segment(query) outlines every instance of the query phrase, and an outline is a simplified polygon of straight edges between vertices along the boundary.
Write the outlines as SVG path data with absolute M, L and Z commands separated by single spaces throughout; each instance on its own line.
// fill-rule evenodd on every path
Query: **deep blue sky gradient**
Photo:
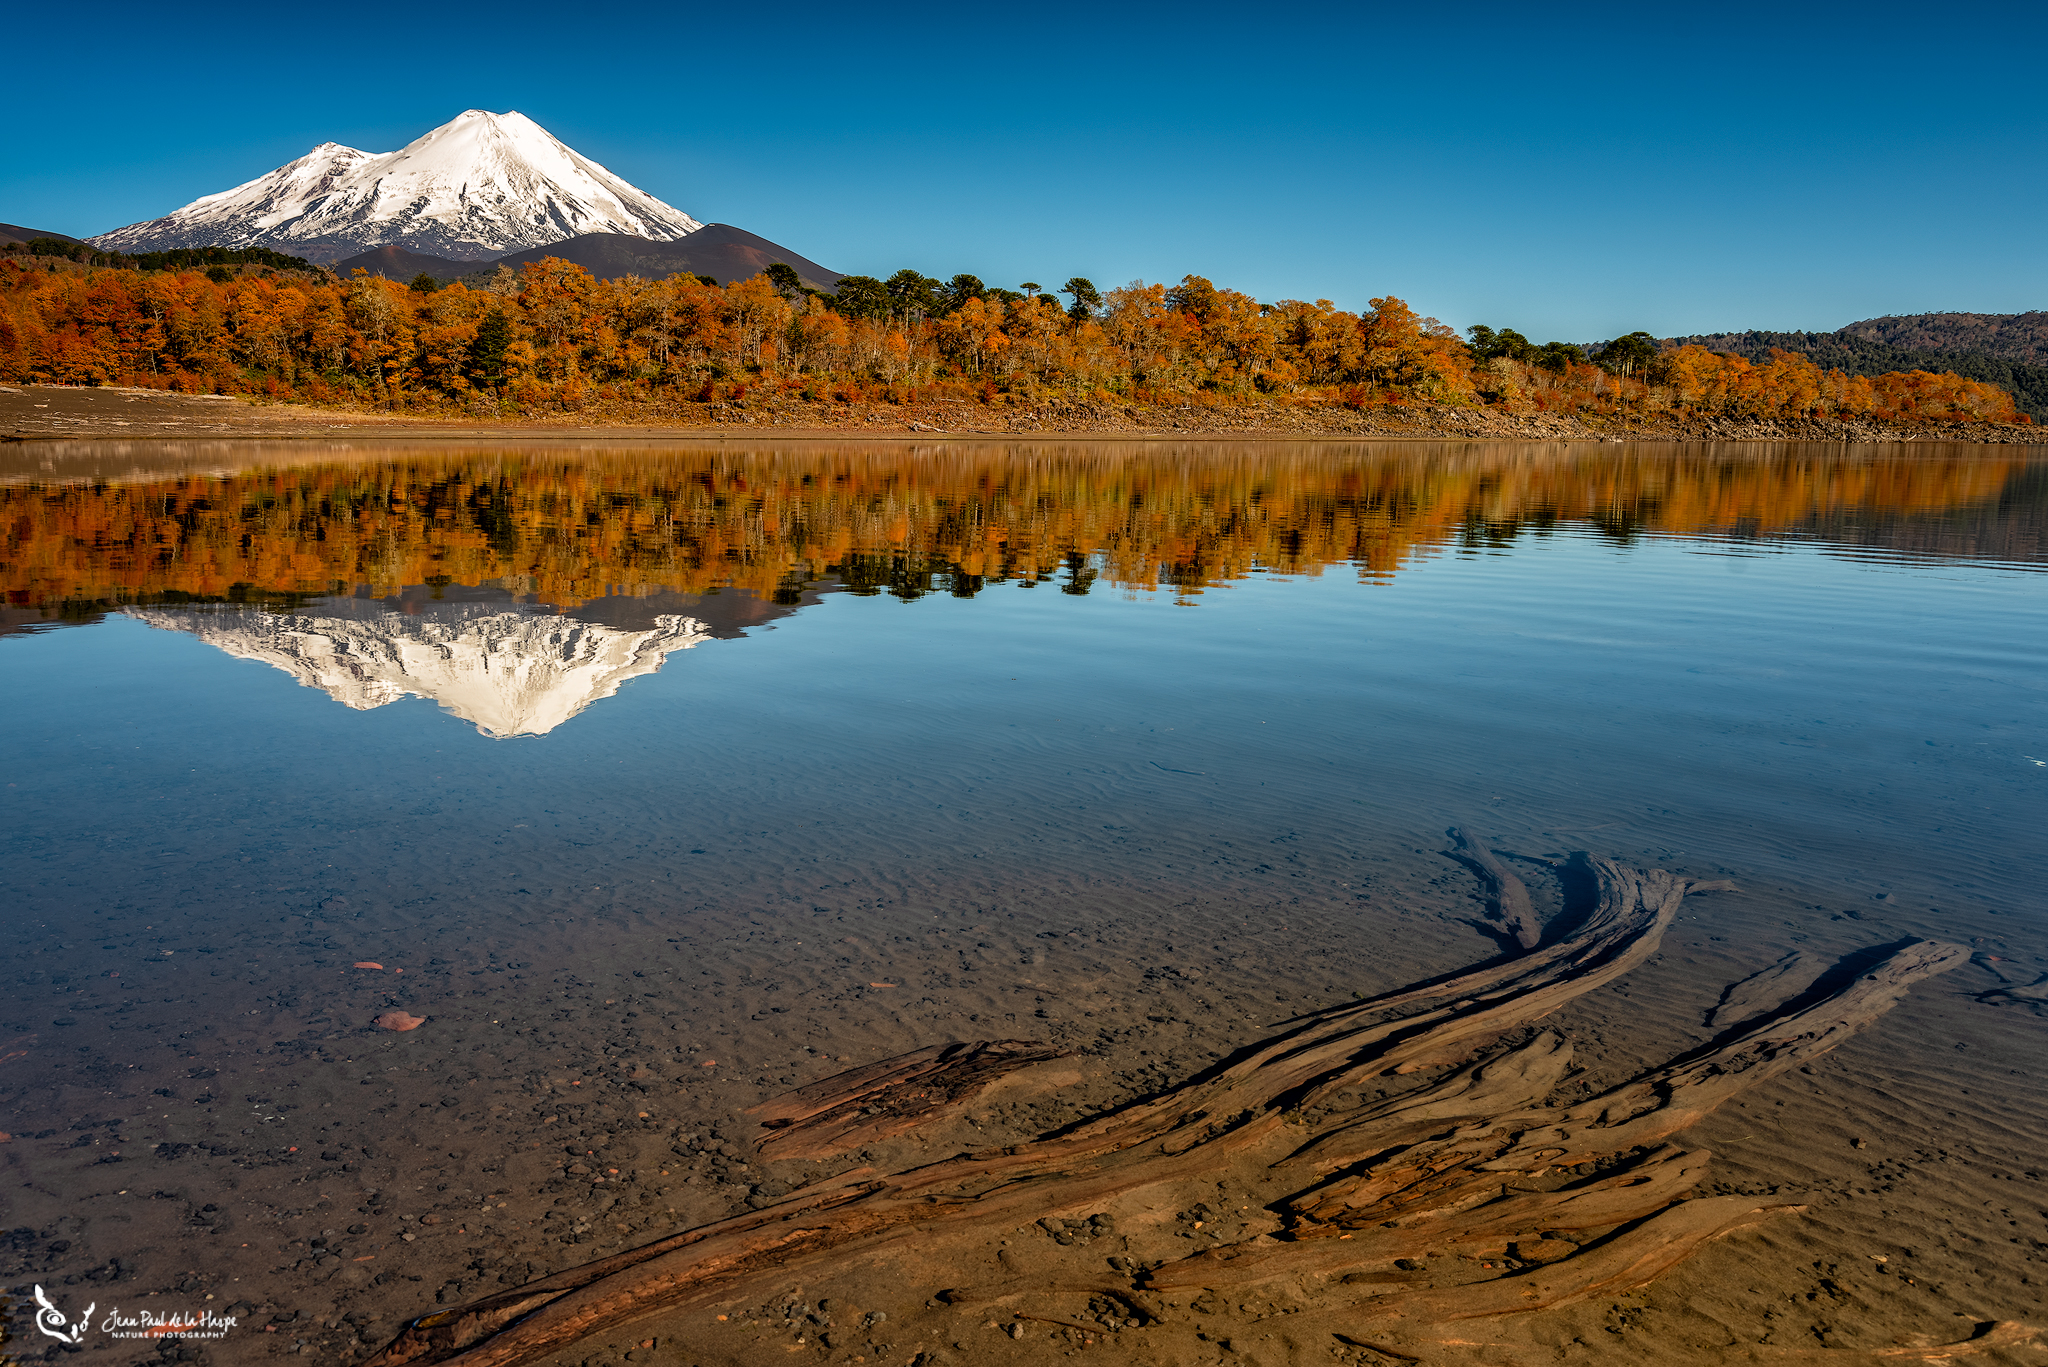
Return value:
M 2041 59 L 2048 7 L 1996 4 L 1956 13 L 1937 6 L 1235 5 L 1005 7 L 601 4 L 180 13 L 119 2 L 72 14 L 41 5 L 9 22 L 11 132 L 0 148 L 0 219 L 82 236 L 145 219 L 257 176 L 329 139 L 377 152 L 393 149 L 466 108 L 520 109 L 574 148 L 694 216 L 754 230 L 844 272 L 974 272 L 994 285 L 1089 276 L 1100 286 L 1200 273 L 1264 299 L 1328 297 L 1351 309 L 1389 292 L 1456 325 L 1514 326 L 1540 340 L 1750 328 L 1832 328 L 1864 316 L 1952 309 L 2006 313 L 2048 306 Z

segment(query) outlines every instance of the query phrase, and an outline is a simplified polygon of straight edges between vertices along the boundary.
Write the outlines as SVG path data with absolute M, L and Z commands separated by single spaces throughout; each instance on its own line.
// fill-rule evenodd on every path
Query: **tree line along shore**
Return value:
M 1136 283 L 1103 292 L 1077 277 L 1058 290 L 990 288 L 969 274 L 942 282 L 906 269 L 887 280 L 846 276 L 831 294 L 804 287 L 786 265 L 725 285 L 693 275 L 605 280 L 556 257 L 450 285 L 422 276 L 407 284 L 360 272 L 345 280 L 273 253 L 211 250 L 148 260 L 10 253 L 0 257 L 0 381 L 127 386 L 452 417 L 529 418 L 596 410 L 614 418 L 643 405 L 650 420 L 697 406 L 783 400 L 825 405 L 968 403 L 1000 408 L 1067 402 L 1224 411 L 1255 407 L 1550 417 L 1593 421 L 1824 420 L 1914 424 L 2026 424 L 2006 390 L 1949 373 L 1915 370 L 1867 376 L 1820 367 L 1800 353 L 1775 352 L 1762 363 L 1695 345 L 1661 349 L 1647 333 L 1628 334 L 1593 351 L 1564 343 L 1533 344 L 1512 330 L 1474 327 L 1467 338 L 1390 295 L 1355 313 L 1324 300 L 1265 303 L 1192 274 L 1174 285 Z

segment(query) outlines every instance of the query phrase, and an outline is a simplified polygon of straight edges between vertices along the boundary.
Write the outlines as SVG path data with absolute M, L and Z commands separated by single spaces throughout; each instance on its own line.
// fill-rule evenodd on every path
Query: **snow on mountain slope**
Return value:
M 132 252 L 206 246 L 264 246 L 324 262 L 388 244 L 456 260 L 477 260 L 549 244 L 590 231 L 619 232 L 662 242 L 682 238 L 703 225 L 568 148 L 522 114 L 470 110 L 393 153 L 373 154 L 327 142 L 289 164 L 234 189 L 202 198 L 166 216 L 90 239 L 102 248 Z
M 712 639 L 705 624 L 687 616 L 661 615 L 646 629 L 625 630 L 557 615 L 550 609 L 526 604 L 453 602 L 428 604 L 418 612 L 398 612 L 375 600 L 341 597 L 316 600 L 307 611 L 280 615 L 263 609 L 128 609 L 130 615 L 155 628 L 187 632 L 237 658 L 265 662 L 358 711 L 379 707 L 410 694 L 428 698 L 493 738 L 545 735 L 631 679 L 657 672 L 669 654 Z

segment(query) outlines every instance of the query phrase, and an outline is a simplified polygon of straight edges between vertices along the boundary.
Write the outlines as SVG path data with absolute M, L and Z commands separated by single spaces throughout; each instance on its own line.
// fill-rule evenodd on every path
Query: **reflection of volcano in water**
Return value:
M 743 599 L 731 602 L 666 594 L 656 599 L 604 599 L 567 614 L 490 589 L 457 589 L 432 597 L 417 589 L 393 599 L 338 597 L 315 599 L 299 612 L 282 614 L 258 608 L 129 609 L 129 614 L 155 627 L 188 632 L 238 658 L 265 661 L 356 710 L 375 708 L 410 694 L 427 697 L 494 738 L 545 734 L 633 678 L 658 671 L 668 654 L 790 610 Z M 710 612 L 663 611 L 704 607 Z

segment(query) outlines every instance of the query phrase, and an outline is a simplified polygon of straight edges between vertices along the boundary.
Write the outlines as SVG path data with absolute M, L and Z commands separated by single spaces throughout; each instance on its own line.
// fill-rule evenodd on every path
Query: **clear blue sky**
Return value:
M 83 236 L 154 216 L 267 171 L 326 139 L 385 152 L 469 107 L 522 111 L 584 154 L 701 220 L 735 223 L 845 272 L 974 272 L 993 284 L 1174 280 L 1192 271 L 1264 299 L 1328 297 L 1351 309 L 1389 292 L 1451 323 L 1516 327 L 1540 341 L 1749 328 L 1831 328 L 1865 316 L 1950 309 L 2007 313 L 2048 306 L 2042 57 L 2048 7 L 1459 5 L 894 6 L 561 4 L 188 11 L 115 3 L 73 13 L 42 4 L 10 20 L 10 128 L 0 150 L 0 220 Z

